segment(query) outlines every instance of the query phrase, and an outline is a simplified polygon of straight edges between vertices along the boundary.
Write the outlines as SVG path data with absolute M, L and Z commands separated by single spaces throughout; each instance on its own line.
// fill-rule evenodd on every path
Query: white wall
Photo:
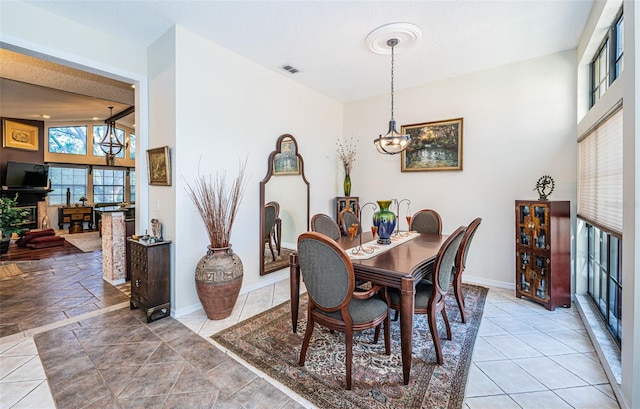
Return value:
M 266 174 L 269 154 L 274 150 L 276 140 L 281 134 L 290 133 L 296 138 L 300 154 L 304 159 L 306 176 L 311 186 L 311 212 L 330 212 L 328 198 L 336 195 L 333 175 L 336 170 L 323 168 L 327 157 L 334 157 L 335 142 L 341 134 L 343 120 L 341 104 L 258 65 L 180 27 L 175 27 L 175 145 L 173 151 L 175 202 L 175 235 L 169 238 L 175 239 L 174 298 L 174 310 L 180 315 L 199 307 L 194 281 L 195 266 L 206 251 L 208 239 L 200 217 L 185 190 L 187 183 L 192 182 L 199 174 L 208 175 L 226 170 L 228 179 L 236 176 L 241 161 L 247 160 L 246 175 L 246 188 L 232 232 L 231 241 L 234 250 L 242 259 L 244 267 L 243 291 L 261 285 L 266 281 L 289 276 L 287 271 L 260 277 L 259 264 L 262 260 L 259 215 L 262 205 L 259 201 L 259 183 Z M 163 120 L 152 112 L 150 127 L 153 141 L 154 127 Z M 154 71 L 153 62 L 149 60 L 150 71 Z
M 360 140 L 358 158 L 351 176 L 354 196 L 360 196 L 360 203 L 382 199 L 407 198 L 411 200 L 411 213 L 423 208 L 434 208 L 442 215 L 444 232 L 449 233 L 479 216 L 483 219 L 469 254 L 466 278 L 497 285 L 514 287 L 515 213 L 514 200 L 519 199 L 538 199 L 534 187 L 539 177 L 548 173 L 555 179 L 555 188 L 550 200 L 570 200 L 575 215 L 576 186 L 575 117 L 576 73 L 575 50 L 560 53 L 395 93 L 395 118 L 398 124 L 412 124 L 463 117 L 463 171 L 400 172 L 400 155 L 388 156 L 377 153 L 372 142 L 377 135 L 386 132 L 390 113 L 389 95 L 350 103 L 345 106 L 344 134 Z M 364 213 L 364 221 L 371 216 Z

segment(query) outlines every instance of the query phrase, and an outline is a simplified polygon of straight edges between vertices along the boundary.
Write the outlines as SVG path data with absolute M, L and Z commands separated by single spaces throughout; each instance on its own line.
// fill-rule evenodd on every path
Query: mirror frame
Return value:
M 306 225 L 307 231 L 309 230 L 310 214 L 310 185 L 304 173 L 304 162 L 299 150 L 296 139 L 291 134 L 283 134 L 277 139 L 276 146 L 276 150 L 272 151 L 269 156 L 267 173 L 265 177 L 260 183 L 260 230 L 259 242 L 260 244 L 260 275 L 262 276 L 273 272 L 265 273 L 264 252 L 264 233 L 265 214 L 264 210 L 265 202 L 265 188 L 267 183 L 273 175 L 273 163 L 276 155 L 282 152 L 282 142 L 290 140 L 294 143 L 297 159 L 298 157 L 300 174 L 306 186 Z

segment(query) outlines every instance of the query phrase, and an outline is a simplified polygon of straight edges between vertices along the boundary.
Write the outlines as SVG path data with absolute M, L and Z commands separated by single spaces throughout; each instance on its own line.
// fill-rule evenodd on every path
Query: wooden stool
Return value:
M 70 226 L 69 229 L 69 234 L 80 233 L 82 233 L 84 229 L 83 228 L 83 222 L 81 221 L 73 221 Z

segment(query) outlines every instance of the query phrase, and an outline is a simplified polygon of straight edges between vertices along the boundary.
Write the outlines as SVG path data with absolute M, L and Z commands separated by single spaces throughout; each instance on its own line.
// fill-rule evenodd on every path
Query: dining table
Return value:
M 436 234 L 414 234 L 415 237 L 396 245 L 389 245 L 389 250 L 378 252 L 370 258 L 352 257 L 352 262 L 356 280 L 367 281 L 400 290 L 400 322 L 403 381 L 406 386 L 409 382 L 413 340 L 414 299 L 416 284 L 430 272 L 429 266 L 435 259 L 441 246 L 448 236 Z M 297 253 L 293 252 L 290 257 L 291 316 L 293 332 L 297 332 L 300 288 L 300 270 Z M 338 245 L 351 255 L 351 249 L 362 243 L 370 243 L 374 237 L 371 232 L 365 232 L 354 237 L 344 236 L 337 240 Z M 375 245 L 381 247 L 385 245 Z

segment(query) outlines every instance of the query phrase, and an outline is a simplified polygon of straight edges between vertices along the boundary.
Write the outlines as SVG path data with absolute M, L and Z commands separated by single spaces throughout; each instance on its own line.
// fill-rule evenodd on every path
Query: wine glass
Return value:
M 411 216 L 407 215 L 406 218 L 407 223 L 408 227 L 407 226 L 407 231 L 410 231 Z
M 374 225 L 372 225 L 371 228 L 371 230 L 373 238 L 374 239 L 376 238 L 376 234 L 377 234 L 378 227 Z
M 351 224 L 353 225 L 348 228 L 349 236 L 350 234 L 350 239 L 353 240 L 358 230 L 358 224 Z

